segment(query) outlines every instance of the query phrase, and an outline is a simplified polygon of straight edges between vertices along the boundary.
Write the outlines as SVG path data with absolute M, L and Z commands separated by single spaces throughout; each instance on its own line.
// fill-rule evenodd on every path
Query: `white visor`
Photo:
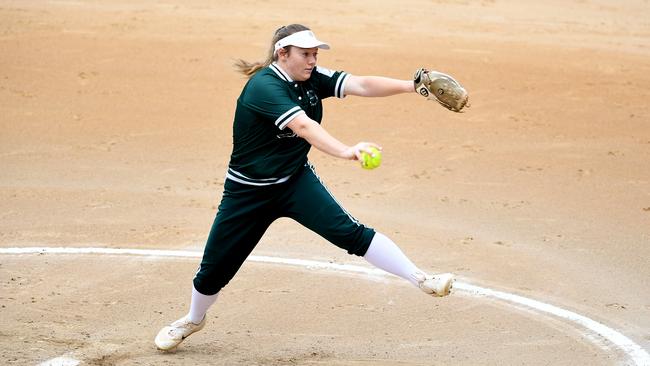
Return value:
M 317 47 L 323 49 L 329 49 L 330 47 L 328 44 L 317 39 L 312 31 L 308 30 L 300 31 L 279 40 L 279 41 L 275 43 L 274 52 L 277 52 L 279 49 L 290 45 L 302 48 L 312 48 Z

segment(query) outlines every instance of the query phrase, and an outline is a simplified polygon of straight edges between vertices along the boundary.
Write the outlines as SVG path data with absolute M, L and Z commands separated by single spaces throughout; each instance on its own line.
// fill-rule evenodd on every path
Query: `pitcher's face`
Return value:
M 282 67 L 294 81 L 303 81 L 308 80 L 317 63 L 318 47 L 310 48 L 300 48 L 293 45 L 288 52 L 281 52 L 279 55 L 279 62 Z

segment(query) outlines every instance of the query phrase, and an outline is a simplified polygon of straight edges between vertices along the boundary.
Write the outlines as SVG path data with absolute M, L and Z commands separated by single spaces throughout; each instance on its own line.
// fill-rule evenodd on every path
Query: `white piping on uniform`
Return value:
M 279 179 L 285 179 L 283 178 L 274 178 L 276 177 L 270 178 L 252 178 L 245 175 L 231 168 L 229 168 L 229 171 L 242 178 L 247 179 L 253 181 L 275 181 Z
M 326 76 L 331 78 L 334 74 L 334 71 L 330 69 L 320 66 L 315 66 L 315 70 L 319 73 Z
M 283 114 L 279 117 L 278 117 L 274 123 L 277 126 L 281 129 L 285 129 L 284 128 L 291 120 L 297 116 L 297 114 L 293 116 L 289 119 L 287 121 L 283 121 L 284 118 L 286 118 L 293 113 L 295 113 L 302 109 L 298 106 L 294 106 L 294 107 L 290 109 Z
M 334 95 L 338 98 L 344 98 L 345 96 L 345 85 L 350 75 L 344 72 L 342 72 L 339 76 L 335 85 Z
M 266 178 L 258 179 L 250 178 L 230 168 L 229 169 L 226 175 L 226 179 L 230 179 L 236 182 L 247 185 L 260 186 L 264 186 L 278 184 L 283 183 L 287 181 L 291 178 L 291 175 L 281 178 Z M 238 175 L 243 178 L 248 179 L 248 180 L 241 179 L 233 174 Z
M 291 82 L 293 82 L 293 79 L 275 62 L 274 62 L 270 65 L 272 70 L 279 76 L 286 81 Z
M 287 125 L 294 119 L 300 115 L 305 114 L 307 113 L 300 108 L 299 107 L 300 110 L 292 114 L 294 115 L 289 116 L 285 121 L 281 123 L 278 127 L 280 130 L 284 130 Z
M 316 172 L 315 169 L 312 164 L 308 162 L 307 165 L 318 180 L 321 184 L 321 185 L 331 197 L 333 200 L 341 209 L 353 222 L 359 226 L 361 226 L 361 225 L 360 221 L 353 217 L 336 199 L 326 186 L 323 181 L 320 177 Z

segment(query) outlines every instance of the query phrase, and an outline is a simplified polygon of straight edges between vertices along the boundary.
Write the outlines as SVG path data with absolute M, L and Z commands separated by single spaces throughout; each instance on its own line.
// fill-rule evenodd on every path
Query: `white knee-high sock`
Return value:
M 199 324 L 205 316 L 210 306 L 214 304 L 218 297 L 218 293 L 213 295 L 204 295 L 200 293 L 192 285 L 192 291 L 190 309 L 188 316 L 190 321 L 195 324 Z
M 381 233 L 377 232 L 374 236 L 368 249 L 364 257 L 371 264 L 383 270 L 403 278 L 412 283 L 413 285 L 418 286 L 418 280 L 424 273 L 415 266 L 393 241 Z

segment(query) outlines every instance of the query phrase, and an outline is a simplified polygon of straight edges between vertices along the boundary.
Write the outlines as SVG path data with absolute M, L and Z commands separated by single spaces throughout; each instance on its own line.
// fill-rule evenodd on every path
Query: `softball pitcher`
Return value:
M 425 69 L 418 70 L 414 80 L 398 80 L 384 77 L 358 76 L 317 66 L 318 49 L 329 49 L 329 45 L 317 39 L 310 29 L 298 23 L 276 29 L 266 62 L 250 63 L 240 60 L 236 67 L 249 78 L 238 99 L 233 128 L 234 144 L 224 186 L 223 196 L 213 225 L 208 237 L 200 267 L 194 278 L 189 313 L 161 330 L 155 338 L 155 345 L 162 350 L 172 350 L 188 336 L 204 327 L 208 308 L 216 301 L 219 292 L 233 277 L 273 221 L 281 217 L 290 217 L 351 254 L 361 256 L 375 266 L 405 279 L 428 294 L 441 297 L 449 294 L 453 283 L 453 274 L 429 275 L 418 269 L 388 237 L 361 223 L 340 205 L 323 184 L 306 156 L 312 146 L 332 156 L 349 160 L 360 160 L 362 152 L 371 153 L 371 148 L 380 148 L 376 143 L 362 142 L 349 146 L 332 136 L 320 125 L 323 114 L 322 100 L 329 97 L 343 98 L 347 95 L 381 97 L 405 93 L 436 94 L 429 84 L 433 79 Z

